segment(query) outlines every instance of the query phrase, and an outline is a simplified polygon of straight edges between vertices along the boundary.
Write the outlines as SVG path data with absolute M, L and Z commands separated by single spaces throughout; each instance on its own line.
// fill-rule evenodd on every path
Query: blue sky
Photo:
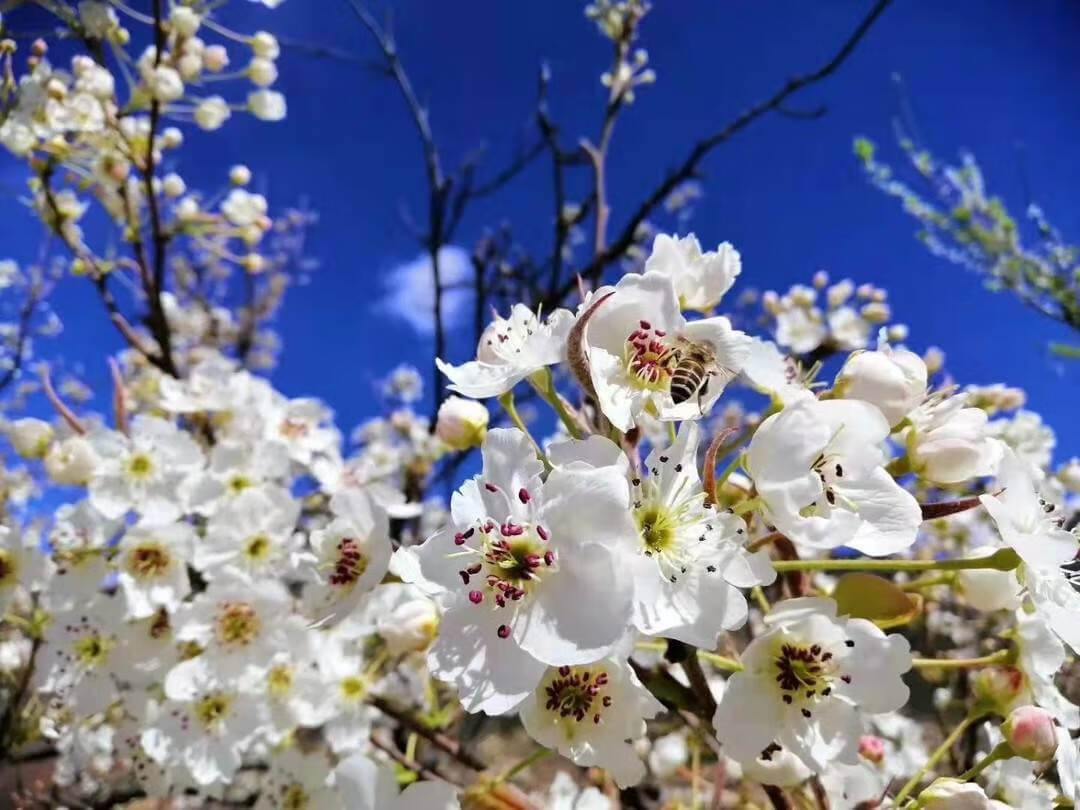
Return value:
M 887 147 L 883 155 L 897 160 L 889 123 L 898 110 L 890 75 L 903 74 L 925 142 L 943 158 L 967 147 L 979 157 L 991 186 L 1019 213 L 1024 203 L 1016 143 L 1026 144 L 1026 168 L 1034 195 L 1061 230 L 1080 240 L 1080 211 L 1074 203 L 1080 183 L 1080 98 L 1078 94 L 1080 6 L 1064 0 L 1024 3 L 1014 0 L 897 0 L 838 74 L 799 97 L 797 106 L 828 105 L 828 115 L 813 122 L 772 116 L 757 123 L 707 159 L 705 193 L 691 225 L 705 244 L 731 240 L 744 256 L 743 285 L 784 288 L 821 270 L 889 288 L 897 319 L 911 325 L 911 347 L 943 346 L 952 372 L 963 382 L 1008 382 L 1028 389 L 1031 404 L 1059 431 L 1058 459 L 1080 453 L 1080 428 L 1075 419 L 1080 370 L 1063 370 L 1045 354 L 1046 341 L 1069 339 L 1068 330 L 1030 313 L 1012 298 L 984 293 L 977 278 L 931 257 L 911 237 L 914 224 L 865 182 L 851 154 L 852 135 L 865 134 Z M 394 86 L 357 64 L 314 57 L 286 48 L 279 85 L 289 98 L 289 119 L 273 126 L 237 116 L 220 133 L 192 133 L 176 167 L 193 187 L 217 187 L 231 163 L 246 162 L 274 207 L 308 199 L 322 218 L 309 244 L 322 265 L 311 285 L 293 290 L 278 324 L 287 346 L 274 382 L 289 395 L 318 395 L 334 406 L 344 429 L 379 410 L 374 382 L 402 360 L 428 368 L 430 342 L 374 304 L 387 273 L 418 254 L 397 213 L 403 201 L 422 217 L 423 179 L 417 144 Z M 870 4 L 852 0 L 657 0 L 641 36 L 659 78 L 621 118 L 610 157 L 610 192 L 616 229 L 646 190 L 701 136 L 773 90 L 790 74 L 810 70 L 832 54 Z M 401 54 L 430 113 L 446 161 L 453 166 L 483 141 L 491 145 L 486 166 L 500 167 L 520 142 L 534 99 L 537 66 L 546 59 L 552 70 L 552 112 L 568 135 L 596 133 L 605 92 L 598 81 L 609 52 L 576 1 L 399 0 L 391 3 Z M 276 12 L 236 0 L 230 19 L 240 29 L 266 28 L 299 41 L 326 44 L 373 57 L 372 44 L 342 0 L 287 0 Z M 460 234 L 467 247 L 484 225 L 508 219 L 524 244 L 545 249 L 551 221 L 549 168 L 540 162 L 496 200 L 472 209 Z M 68 329 L 59 347 L 70 360 L 87 364 L 89 383 L 105 386 L 102 354 L 117 344 L 85 287 L 73 279 L 55 299 Z M 0 157 L 2 254 L 27 262 L 36 255 L 39 237 L 9 191 L 21 177 L 10 157 Z M 461 360 L 470 347 L 457 340 L 453 359 Z

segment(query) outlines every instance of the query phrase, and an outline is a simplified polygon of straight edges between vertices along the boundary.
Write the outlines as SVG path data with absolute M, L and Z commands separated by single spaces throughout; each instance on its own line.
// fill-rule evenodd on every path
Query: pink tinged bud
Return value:
M 1001 728 L 1004 737 L 1016 755 L 1032 761 L 1046 761 L 1053 757 L 1057 749 L 1057 738 L 1054 721 L 1050 713 L 1043 709 L 1030 705 L 1020 707 L 1012 711 Z
M 885 753 L 884 741 L 880 738 L 872 735 L 865 735 L 860 738 L 859 745 L 859 755 L 875 764 L 879 764 L 883 761 Z

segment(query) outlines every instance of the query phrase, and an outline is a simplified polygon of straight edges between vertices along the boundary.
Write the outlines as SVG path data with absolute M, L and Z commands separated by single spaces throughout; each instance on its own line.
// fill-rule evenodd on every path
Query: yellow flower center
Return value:
M 243 646 L 248 644 L 257 637 L 261 628 L 260 620 L 254 608 L 249 603 L 235 602 L 224 602 L 221 606 L 217 618 L 217 639 L 222 645 L 233 646 Z

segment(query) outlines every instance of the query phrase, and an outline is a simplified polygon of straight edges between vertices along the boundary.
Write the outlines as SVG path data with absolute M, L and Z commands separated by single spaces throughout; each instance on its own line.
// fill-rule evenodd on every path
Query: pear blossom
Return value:
M 728 242 L 721 243 L 715 251 L 703 252 L 696 236 L 674 237 L 661 233 L 654 240 L 651 252 L 644 265 L 644 272 L 656 271 L 672 279 L 681 307 L 686 309 L 706 311 L 717 305 L 741 272 L 741 258 L 739 252 Z
M 858 743 L 863 730 L 862 715 L 894 711 L 907 703 L 908 689 L 901 677 L 912 665 L 908 641 L 896 634 L 887 636 L 870 621 L 838 617 L 833 600 L 804 596 L 779 603 L 765 618 L 766 632 L 756 637 L 739 656 L 743 669 L 731 675 L 713 721 L 718 738 L 728 754 L 741 761 L 756 760 L 764 751 L 789 750 L 813 772 L 822 772 L 834 761 L 853 764 L 858 761 Z
M 460 810 L 460 804 L 452 786 L 445 782 L 429 781 L 414 782 L 399 794 L 393 768 L 378 764 L 363 754 L 354 754 L 338 764 L 334 771 L 334 779 L 340 794 L 348 797 L 351 810 Z
M 987 413 L 980 408 L 968 407 L 968 394 L 958 394 L 953 396 L 933 397 L 907 414 L 911 425 L 905 437 L 912 469 L 924 479 L 932 482 L 944 484 L 958 483 L 971 478 L 995 474 L 1005 446 L 989 434 Z
M 1004 542 L 1016 551 L 1028 566 L 1035 569 L 1055 569 L 1074 558 L 1080 549 L 1080 543 L 1075 534 L 1062 528 L 1061 521 L 1054 505 L 1040 498 L 1028 467 L 1011 449 L 1004 454 L 997 479 L 1000 490 L 997 495 L 987 494 L 980 496 L 980 501 L 990 515 Z
M 1063 695 L 1055 682 L 1055 677 L 1065 664 L 1067 659 L 1065 648 L 1053 631 L 1038 613 L 1030 614 L 1018 610 L 1016 614 L 1017 624 L 1015 642 L 1018 652 L 1017 666 L 1024 672 L 1027 691 L 1034 703 L 1052 713 L 1060 725 L 1069 729 L 1080 729 L 1080 708 Z
M 924 361 L 916 354 L 903 348 L 890 346 L 882 335 L 876 351 L 855 352 L 847 359 L 837 377 L 834 390 L 836 395 L 846 398 L 867 401 L 878 407 L 885 416 L 890 426 L 896 426 L 914 408 L 919 405 L 926 393 L 927 381 L 927 369 Z
M 256 490 L 266 498 L 279 503 L 291 502 L 291 497 L 277 482 L 283 480 L 289 471 L 290 463 L 288 448 L 284 443 L 275 441 L 258 441 L 250 442 L 225 440 L 215 445 L 210 452 L 208 467 L 200 473 L 190 478 L 183 494 L 191 509 L 208 517 L 227 507 L 242 495 Z
M 118 635 L 122 622 L 122 607 L 117 599 L 101 596 L 88 603 L 76 605 L 65 611 L 57 611 L 46 629 L 38 656 L 35 677 L 38 689 L 71 706 L 78 706 L 81 713 L 88 715 L 104 710 L 117 698 L 117 686 L 114 679 L 112 665 L 114 657 L 126 654 L 119 649 Z
M 64 504 L 56 510 L 53 522 L 46 535 L 49 552 L 49 569 L 55 586 L 50 589 L 48 601 L 51 608 L 69 607 L 80 600 L 88 600 L 101 591 L 105 579 L 111 570 L 106 559 L 109 544 L 114 540 L 120 525 L 119 521 L 106 519 L 85 500 L 73 504 Z
M 373 721 L 377 714 L 367 701 L 378 680 L 369 670 L 363 657 L 347 650 L 341 638 L 324 638 L 316 651 L 321 684 L 320 692 L 308 699 L 301 721 L 304 726 L 322 726 L 328 745 L 337 755 L 346 754 L 362 749 L 370 734 Z
M 656 272 L 643 274 L 627 274 L 613 287 L 601 287 L 583 304 L 580 317 L 592 312 L 585 329 L 583 345 L 599 407 L 615 427 L 624 432 L 629 431 L 644 413 L 650 412 L 663 420 L 696 419 L 708 413 L 726 385 L 740 370 L 749 350 L 750 338 L 732 327 L 728 319 L 721 316 L 687 322 L 682 314 L 671 278 Z M 672 385 L 682 352 L 688 351 L 688 346 L 703 346 L 713 358 L 703 366 L 700 387 L 690 397 L 677 403 L 672 396 Z
M 170 612 L 175 611 L 191 590 L 187 566 L 195 540 L 195 532 L 189 524 L 180 522 L 162 526 L 136 526 L 126 532 L 118 544 L 118 581 L 125 600 L 129 618 L 140 619 L 150 617 L 160 609 Z
M 329 775 L 331 764 L 328 757 L 322 752 L 304 753 L 293 746 L 277 752 L 271 757 L 267 773 L 257 800 L 254 806 L 256 810 L 290 810 L 294 808 L 305 810 L 338 810 L 342 803 Z
M 957 580 L 964 597 L 970 605 L 980 611 L 1014 610 L 1020 606 L 1023 588 L 1015 571 L 1003 571 L 988 568 L 957 571 Z M 983 545 L 970 548 L 966 555 L 973 558 L 988 557 L 999 551 L 1000 546 Z
M 213 131 L 219 129 L 231 116 L 231 110 L 227 102 L 222 96 L 213 95 L 200 101 L 194 111 L 194 119 L 200 128 L 207 131 Z
M 156 721 L 141 732 L 141 743 L 150 759 L 161 765 L 182 767 L 193 783 L 202 787 L 229 783 L 241 764 L 243 755 L 255 740 L 262 724 L 259 705 L 252 696 L 239 691 L 229 682 L 220 679 L 204 655 L 184 662 L 186 678 L 172 680 L 166 687 L 171 697 L 162 706 Z
M 0 524 L 0 609 L 4 608 L 22 582 L 23 568 L 23 553 L 19 537 L 10 527 Z
M 957 779 L 943 777 L 936 780 L 919 795 L 919 806 L 921 810 L 1011 810 L 1008 805 L 988 798 L 983 790 L 978 784 Z
M 358 604 L 360 599 L 380 582 L 388 569 L 392 550 L 389 535 L 388 515 L 363 492 L 358 490 L 343 490 L 332 497 L 330 507 L 335 518 L 323 528 L 310 533 L 310 552 L 299 561 L 300 570 L 307 580 L 304 597 L 308 614 L 317 619 L 333 618 L 339 620 Z
M 624 787 L 637 783 L 645 774 L 645 767 L 630 742 L 645 735 L 645 722 L 663 710 L 663 706 L 643 687 L 630 667 L 623 658 L 606 658 L 591 664 L 549 668 L 543 675 L 537 688 L 518 708 L 524 729 L 538 742 L 566 756 L 579 765 L 601 767 L 608 771 L 619 786 Z
M 440 405 L 436 422 L 436 434 L 447 447 L 453 450 L 463 450 L 479 445 L 485 435 L 489 419 L 488 409 L 480 403 L 458 397 L 450 396 Z
M 615 465 L 590 469 L 555 468 L 545 481 L 540 478 L 543 469 L 527 436 L 514 429 L 490 430 L 482 446 L 483 471 L 463 485 L 451 501 L 452 525 L 429 538 L 418 550 L 420 577 L 449 594 L 438 639 L 429 652 L 429 666 L 436 677 L 457 683 L 462 702 L 473 711 L 505 712 L 533 690 L 545 667 L 593 662 L 611 652 L 626 630 L 632 595 L 632 581 L 620 566 L 616 553 L 637 544 L 637 532 L 629 512 L 629 487 L 622 471 Z M 589 598 L 593 609 L 583 614 L 578 608 L 581 598 Z
M 240 493 L 210 519 L 202 542 L 194 549 L 193 562 L 208 579 L 225 569 L 255 579 L 280 575 L 295 568 L 299 558 L 300 537 L 295 532 L 301 506 L 284 491 L 275 498 L 262 489 L 251 489 Z
M 828 336 L 829 330 L 822 320 L 820 312 L 815 309 L 810 310 L 800 307 L 791 307 L 777 313 L 775 334 L 777 343 L 788 348 L 795 354 L 807 354 L 818 348 Z
M 654 742 L 648 757 L 649 770 L 658 777 L 665 778 L 672 776 L 687 762 L 690 754 L 685 735 L 677 732 L 662 736 Z
M 89 437 L 98 461 L 88 485 L 90 503 L 108 518 L 119 518 L 131 509 L 137 510 L 142 521 L 148 524 L 167 524 L 178 520 L 183 510 L 176 494 L 186 478 L 201 469 L 204 459 L 201 450 L 188 434 L 182 432 L 169 422 L 139 413 L 132 422 L 130 436 L 111 431 L 94 432 Z
M 515 304 L 508 318 L 498 316 L 486 327 L 479 340 L 476 359 L 455 367 L 440 359 L 436 359 L 437 368 L 450 380 L 450 389 L 468 397 L 479 399 L 498 396 L 512 389 L 518 382 L 543 369 L 565 359 L 567 336 L 573 324 L 573 317 L 569 311 L 558 308 L 542 322 L 538 314 L 521 304 Z
M 54 433 L 52 426 L 42 420 L 33 418 L 23 418 L 10 423 L 7 427 L 7 436 L 15 452 L 24 458 L 31 459 L 41 458 L 45 456 L 53 441 Z
M 715 647 L 719 633 L 742 626 L 747 617 L 746 601 L 739 589 L 772 582 L 775 578 L 767 552 L 748 553 L 744 548 L 747 537 L 745 523 L 735 515 L 707 506 L 697 467 L 700 428 L 696 422 L 683 422 L 671 447 L 654 449 L 645 463 L 644 472 L 630 475 L 633 517 L 638 528 L 637 548 L 623 559 L 634 579 L 633 624 L 641 633 L 675 638 L 706 649 Z M 600 465 L 626 463 L 620 448 L 600 436 L 587 441 L 551 448 L 552 459 L 563 464 L 581 464 L 574 456 L 590 457 Z
M 886 419 L 874 405 L 856 400 L 829 400 L 805 399 L 792 404 L 762 422 L 751 441 L 746 456 L 746 468 L 756 486 L 767 521 L 792 540 L 810 548 L 827 549 L 845 545 L 874 556 L 895 553 L 913 545 L 922 517 L 918 503 L 885 471 L 882 444 L 890 432 Z

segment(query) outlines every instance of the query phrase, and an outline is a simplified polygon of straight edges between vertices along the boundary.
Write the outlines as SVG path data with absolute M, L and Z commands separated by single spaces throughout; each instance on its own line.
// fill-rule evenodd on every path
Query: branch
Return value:
M 476 771 L 486 771 L 487 765 L 463 749 L 459 742 L 442 733 L 428 727 L 408 713 L 381 696 L 375 695 L 368 700 L 372 705 L 381 712 L 392 718 L 404 727 L 416 733 L 453 758 L 463 765 Z
M 699 164 L 715 148 L 728 140 L 762 116 L 778 109 L 795 93 L 828 77 L 838 69 L 865 36 L 892 0 L 876 0 L 870 11 L 839 49 L 825 64 L 809 74 L 793 76 L 772 96 L 743 112 L 723 127 L 695 144 L 680 166 L 670 172 L 640 205 L 611 245 L 598 253 L 582 270 L 580 276 L 594 283 L 601 277 L 604 269 L 623 255 L 633 245 L 639 227 L 656 207 L 662 203 L 680 184 L 696 176 Z M 547 302 L 552 305 L 561 301 L 574 291 L 576 282 L 572 279 L 560 286 L 556 298 Z
M 14 354 L 11 366 L 0 377 L 0 391 L 6 388 L 18 375 L 24 362 L 26 354 L 25 350 L 34 313 L 43 296 L 44 285 L 35 282 L 28 293 L 27 299 L 20 309 L 17 331 L 15 337 L 13 350 Z

